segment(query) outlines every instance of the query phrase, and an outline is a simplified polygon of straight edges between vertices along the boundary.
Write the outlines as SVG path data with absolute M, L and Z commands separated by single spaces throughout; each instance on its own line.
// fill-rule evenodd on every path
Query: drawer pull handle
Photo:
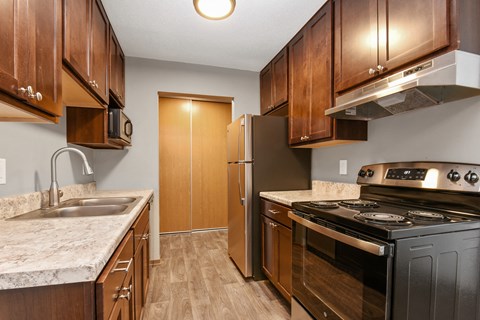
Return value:
M 148 240 L 149 238 L 149 234 L 147 233 L 148 234 L 143 234 L 141 238 L 143 240 Z
M 281 212 L 280 211 L 272 209 L 270 209 L 267 211 L 273 214 L 277 214 Z
M 128 290 L 126 294 L 122 294 L 118 295 L 117 300 L 120 299 L 127 299 L 125 300 L 130 301 L 131 297 L 131 292 L 129 291 Z
M 132 262 L 133 260 L 133 258 L 129 259 L 131 260 L 126 261 L 118 260 L 115 266 L 112 270 L 111 273 L 118 272 L 124 272 L 128 273 Z M 119 268 L 120 263 L 121 264 L 126 264 L 128 265 L 124 268 Z

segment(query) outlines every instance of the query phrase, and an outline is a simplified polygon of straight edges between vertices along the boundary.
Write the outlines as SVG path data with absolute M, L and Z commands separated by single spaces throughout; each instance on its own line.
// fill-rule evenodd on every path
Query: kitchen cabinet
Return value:
M 101 103 L 108 104 L 109 100 L 108 68 L 109 62 L 109 53 L 108 49 L 110 38 L 110 27 L 109 22 L 100 0 L 63 0 L 64 8 L 63 22 L 64 33 L 63 60 L 70 70 L 86 88 L 98 98 Z
M 135 306 L 134 316 L 130 319 L 138 320 L 142 318 L 142 309 L 146 302 L 148 289 L 150 271 L 149 246 L 149 214 L 150 206 L 148 203 L 140 215 L 132 226 L 132 228 L 134 235 L 134 261 L 135 265 L 134 272 L 134 279 L 135 287 L 133 299 Z
M 129 231 L 122 241 L 102 272 L 96 282 L 96 320 L 115 319 L 135 319 L 131 316 L 134 310 L 133 301 L 134 290 L 133 283 L 134 258 L 133 251 L 133 231 Z
M 123 149 L 125 145 L 120 145 L 108 137 L 108 110 L 103 108 L 90 108 L 68 107 L 66 108 L 67 124 L 67 142 L 69 143 L 96 149 Z
M 401 0 L 334 0 L 335 11 L 335 92 L 341 92 L 372 79 L 387 75 L 391 71 L 410 64 L 416 63 L 419 59 L 455 49 L 459 49 L 478 53 L 480 41 L 470 36 L 471 30 L 477 30 L 479 26 L 478 19 L 479 9 L 478 1 L 421 0 L 405 2 Z
M 288 51 L 285 46 L 277 55 L 260 73 L 260 77 L 261 115 L 266 114 L 283 105 L 288 101 Z
M 110 62 L 109 60 L 110 68 L 110 92 L 116 103 L 119 106 L 123 108 L 125 105 L 125 56 L 112 28 L 110 34 Z
M 58 117 L 62 115 L 61 92 L 61 34 L 61 1 L 55 0 L 26 2 L 17 0 L 7 0 L 0 3 L 0 54 L 1 58 L 0 63 L 0 119 L 4 120 L 41 122 L 45 121 L 58 122 Z M 1 101 L 7 103 L 2 105 Z
M 294 145 L 307 146 L 311 147 L 356 141 L 367 140 L 367 122 L 338 120 L 325 116 L 325 110 L 333 106 L 332 71 L 332 2 L 327 2 L 312 18 L 288 44 L 289 54 L 289 144 Z
M 287 301 L 291 301 L 292 283 L 291 285 L 292 269 L 292 262 L 291 258 L 292 246 L 291 242 L 292 240 L 291 221 L 287 216 L 289 208 L 266 200 L 262 199 L 261 203 L 262 223 L 262 269 L 267 277 Z

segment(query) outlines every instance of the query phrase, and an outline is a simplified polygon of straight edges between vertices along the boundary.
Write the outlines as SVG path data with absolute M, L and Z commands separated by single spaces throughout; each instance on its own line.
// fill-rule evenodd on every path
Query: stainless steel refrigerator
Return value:
M 256 280 L 265 279 L 261 266 L 261 230 L 260 201 L 259 192 L 264 191 L 295 190 L 310 189 L 311 153 L 310 149 L 293 149 L 288 147 L 288 129 L 287 118 L 281 117 L 243 115 L 227 126 L 228 190 L 228 254 L 245 277 L 252 277 Z

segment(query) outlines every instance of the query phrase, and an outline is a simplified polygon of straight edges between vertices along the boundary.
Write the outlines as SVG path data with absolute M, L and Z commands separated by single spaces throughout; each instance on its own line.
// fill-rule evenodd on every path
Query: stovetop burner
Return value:
M 358 199 L 354 200 L 344 200 L 339 202 L 340 204 L 349 208 L 374 208 L 379 207 L 377 203 L 374 201 Z
M 330 209 L 338 208 L 339 206 L 337 202 L 318 201 L 317 201 L 311 201 L 310 204 L 315 207 L 319 208 Z
M 393 225 L 410 225 L 413 223 L 406 218 L 406 217 L 399 215 L 387 213 L 379 212 L 364 212 L 353 215 L 355 219 L 369 223 L 375 223 Z
M 408 216 L 415 219 L 419 219 L 431 221 L 441 221 L 447 219 L 444 215 L 439 213 L 430 211 L 415 210 L 411 210 L 407 212 L 407 216 Z

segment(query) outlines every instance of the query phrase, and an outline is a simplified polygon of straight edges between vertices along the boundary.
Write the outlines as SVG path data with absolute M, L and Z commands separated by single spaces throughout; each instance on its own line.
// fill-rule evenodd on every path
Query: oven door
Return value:
M 289 216 L 293 221 L 292 228 L 293 232 L 292 261 L 292 286 L 293 296 L 317 319 L 388 319 L 390 314 L 390 305 L 392 262 L 393 245 L 366 237 L 329 223 L 314 223 L 290 211 Z

